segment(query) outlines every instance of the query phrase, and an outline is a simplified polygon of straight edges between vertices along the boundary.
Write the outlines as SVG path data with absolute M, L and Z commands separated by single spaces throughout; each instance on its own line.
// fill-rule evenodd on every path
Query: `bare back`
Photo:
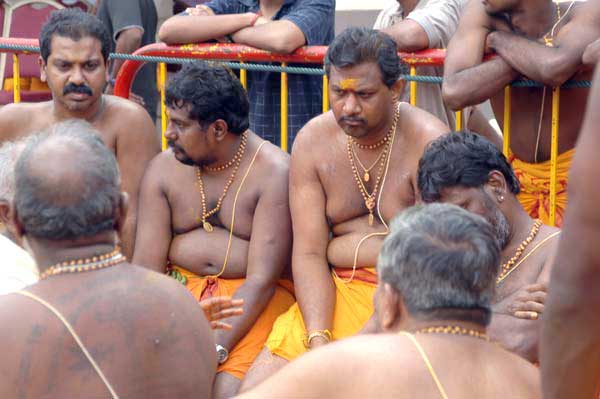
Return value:
M 416 179 L 417 166 L 426 144 L 449 130 L 440 120 L 423 111 L 404 103 L 400 107 L 399 121 L 391 152 L 391 158 L 381 183 L 382 189 L 379 205 L 380 214 L 375 210 L 375 224 L 370 226 L 368 220 L 368 211 L 352 171 L 347 146 L 347 137 L 335 120 L 332 113 L 327 113 L 311 121 L 303 130 L 304 134 L 298 137 L 293 158 L 295 162 L 313 170 L 321 185 L 326 200 L 324 206 L 326 221 L 330 230 L 330 239 L 327 249 L 327 259 L 330 265 L 337 267 L 353 267 L 356 248 L 364 237 L 372 233 L 385 232 L 385 228 L 381 222 L 380 217 L 387 223 L 400 211 L 413 205 L 418 198 Z M 360 247 L 357 267 L 374 267 L 384 236 L 380 235 L 366 239 Z M 366 183 L 368 190 L 372 190 L 374 177 L 370 183 Z M 292 196 L 292 202 L 296 199 Z
M 414 345 L 408 338 L 397 334 L 365 335 L 330 344 L 309 353 L 291 364 L 242 398 L 269 398 L 286 397 L 292 393 L 297 397 L 358 398 L 368 397 L 437 399 L 442 397 L 423 359 Z M 417 334 L 416 338 L 426 354 L 448 398 L 514 398 L 531 399 L 540 398 L 538 370 L 528 362 L 502 349 L 496 344 L 470 337 Z
M 213 339 L 206 319 L 194 300 L 184 288 L 169 278 L 136 266 L 123 264 L 108 269 L 78 274 L 52 277 L 31 287 L 29 291 L 53 305 L 70 323 L 120 398 L 210 397 L 216 365 Z M 44 398 L 55 397 L 109 397 L 107 389 L 72 337 L 57 317 L 39 303 L 16 293 L 0 299 L 0 316 L 3 325 L 11 325 L 0 333 L 4 346 L 0 369 L 4 377 L 0 383 L 0 397 Z

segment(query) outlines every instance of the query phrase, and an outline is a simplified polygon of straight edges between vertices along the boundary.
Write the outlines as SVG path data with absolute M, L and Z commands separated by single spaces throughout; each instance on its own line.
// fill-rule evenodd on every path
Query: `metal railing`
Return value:
M 118 73 L 114 90 L 115 95 L 128 99 L 134 78 L 143 64 L 149 62 L 157 63 L 157 86 L 161 96 L 161 113 L 162 147 L 166 149 L 166 141 L 164 135 L 167 125 L 167 118 L 165 106 L 166 63 L 184 63 L 199 59 L 222 62 L 231 68 L 240 69 L 240 80 L 246 89 L 248 80 L 247 71 L 254 70 L 280 73 L 281 85 L 281 116 L 281 146 L 283 150 L 288 151 L 288 73 L 323 75 L 323 92 L 322 109 L 325 113 L 329 108 L 328 81 L 322 67 L 323 61 L 327 48 L 323 46 L 311 46 L 303 47 L 288 55 L 281 55 L 239 44 L 206 43 L 176 46 L 155 43 L 139 49 L 133 54 L 111 54 L 111 58 L 125 60 Z M 417 90 L 418 83 L 439 84 L 443 80 L 439 77 L 417 75 L 417 66 L 443 66 L 446 50 L 433 49 L 414 53 L 399 53 L 400 57 L 410 68 L 410 74 L 403 76 L 409 83 L 411 105 L 418 105 Z M 552 88 L 551 174 L 550 179 L 550 224 L 554 226 L 556 218 L 556 204 L 558 177 L 557 170 L 560 103 L 560 88 Z M 39 53 L 38 41 L 34 39 L 2 38 L 0 42 L 0 53 L 4 52 L 13 53 L 13 102 L 20 102 L 21 98 L 19 59 L 18 54 Z M 511 128 L 511 86 L 524 87 L 541 87 L 539 83 L 528 80 L 519 80 L 506 87 L 504 92 L 503 139 L 503 154 L 508 157 L 510 150 Z M 569 81 L 562 87 L 590 87 L 591 81 Z M 456 130 L 461 130 L 464 126 L 462 109 L 456 112 Z M 287 66 L 290 64 L 312 64 L 319 68 Z

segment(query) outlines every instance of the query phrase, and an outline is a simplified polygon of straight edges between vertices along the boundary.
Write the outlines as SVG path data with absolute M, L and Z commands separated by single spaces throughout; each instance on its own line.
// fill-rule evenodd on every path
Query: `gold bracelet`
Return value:
M 318 337 L 324 338 L 328 343 L 332 340 L 332 336 L 331 332 L 327 329 L 323 329 L 325 330 L 314 330 L 309 332 L 305 334 L 303 342 L 306 349 L 310 349 L 310 344 L 313 338 Z

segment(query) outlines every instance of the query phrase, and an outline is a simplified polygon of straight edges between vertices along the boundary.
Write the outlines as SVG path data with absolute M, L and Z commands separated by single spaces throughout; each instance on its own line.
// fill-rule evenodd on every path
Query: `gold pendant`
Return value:
M 374 217 L 373 213 L 370 213 L 369 216 L 369 226 L 373 226 L 374 222 Z
M 205 231 L 209 233 L 213 232 L 213 227 L 208 221 L 204 221 L 203 223 L 203 227 Z
M 365 171 L 363 178 L 365 182 L 369 182 L 370 178 L 370 175 L 368 171 Z

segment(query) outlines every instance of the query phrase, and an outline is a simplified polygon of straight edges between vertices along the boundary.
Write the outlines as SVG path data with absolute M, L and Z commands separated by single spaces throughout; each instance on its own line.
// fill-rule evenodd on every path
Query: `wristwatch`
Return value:
M 229 354 L 228 350 L 224 347 L 222 345 L 216 344 L 216 348 L 217 360 L 219 364 L 222 364 L 227 361 Z

